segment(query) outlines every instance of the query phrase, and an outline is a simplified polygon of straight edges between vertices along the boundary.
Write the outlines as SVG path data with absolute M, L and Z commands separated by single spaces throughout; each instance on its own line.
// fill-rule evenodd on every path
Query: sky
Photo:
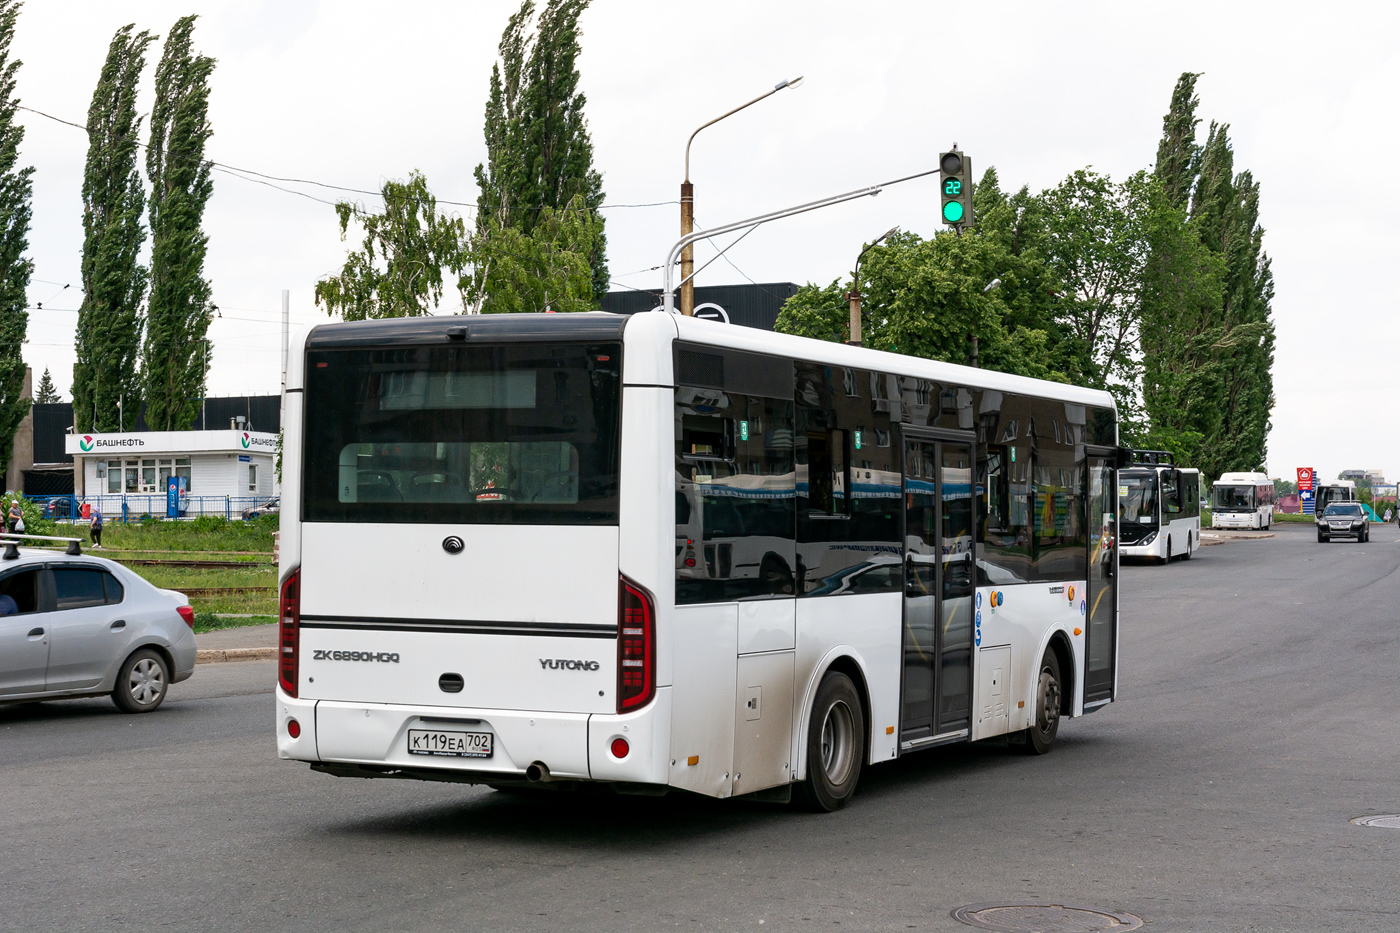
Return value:
M 1389 159 L 1400 140 L 1393 104 L 1400 94 L 1400 5 L 1363 3 L 1302 3 L 984 3 L 947 6 L 917 2 L 595 0 L 582 19 L 581 86 L 607 202 L 608 260 L 616 287 L 658 287 L 660 265 L 679 232 L 678 194 L 686 139 L 697 126 L 797 74 L 806 80 L 699 134 L 690 156 L 697 226 L 712 226 L 930 169 L 954 141 L 971 157 L 977 174 L 995 165 L 1004 188 L 1045 189 L 1085 165 L 1118 179 L 1152 165 L 1174 82 L 1183 71 L 1199 72 L 1201 140 L 1211 119 L 1230 124 L 1237 170 L 1249 169 L 1261 184 L 1261 220 L 1276 282 L 1275 398 L 1267 470 L 1285 478 L 1310 465 L 1326 478 L 1348 468 L 1380 468 L 1392 482 L 1400 472 L 1400 432 L 1375 430 L 1400 388 L 1400 368 L 1385 361 L 1398 329 L 1389 269 L 1400 248 L 1400 179 Z M 514 0 L 401 3 L 293 0 L 214 2 L 28 1 L 17 26 L 18 94 L 24 106 L 82 125 L 113 32 L 129 22 L 162 36 L 179 16 L 198 13 L 194 47 L 219 61 L 212 80 L 210 159 L 237 169 L 367 191 L 421 169 L 443 208 L 471 217 L 490 70 Z M 280 388 L 280 293 L 288 290 L 294 329 L 330 320 L 313 302 L 315 281 L 339 270 L 356 237 L 342 243 L 332 203 L 342 197 L 378 206 L 373 196 L 218 171 L 205 219 L 210 245 L 206 269 L 221 316 L 212 325 L 210 395 L 270 393 Z M 25 358 L 37 375 L 48 367 L 65 398 L 70 385 L 79 283 L 84 132 L 30 112 L 20 112 L 26 131 L 20 158 L 36 167 L 30 253 L 35 263 Z M 886 188 L 880 195 L 764 226 L 697 277 L 697 284 L 830 281 L 847 274 L 862 244 L 895 225 L 927 237 L 939 230 L 935 177 Z M 149 114 L 158 43 L 149 55 L 139 108 Z M 697 265 L 715 252 L 702 244 Z

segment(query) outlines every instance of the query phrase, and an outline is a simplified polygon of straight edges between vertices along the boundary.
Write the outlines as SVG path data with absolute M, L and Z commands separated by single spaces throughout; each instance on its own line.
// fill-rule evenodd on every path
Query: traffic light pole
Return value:
M 663 268 L 663 290 L 662 303 L 657 310 L 675 314 L 675 297 L 674 270 L 679 256 L 688 247 L 696 241 L 730 232 L 868 196 L 876 196 L 886 187 L 938 173 L 940 169 L 936 168 L 875 185 L 764 214 L 682 236 L 669 250 Z

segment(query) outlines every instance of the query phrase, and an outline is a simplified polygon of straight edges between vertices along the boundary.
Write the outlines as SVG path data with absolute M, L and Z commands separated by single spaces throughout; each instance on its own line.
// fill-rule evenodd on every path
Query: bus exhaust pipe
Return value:
M 530 782 L 535 783 L 546 783 L 554 780 L 549 770 L 547 765 L 539 761 L 530 764 L 527 768 L 525 772 L 526 779 Z

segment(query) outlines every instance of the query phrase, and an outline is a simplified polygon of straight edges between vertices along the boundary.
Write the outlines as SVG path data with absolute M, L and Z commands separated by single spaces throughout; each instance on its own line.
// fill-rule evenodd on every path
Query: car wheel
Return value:
M 1318 543 L 1327 543 L 1327 537 L 1325 537 L 1321 531 L 1317 531 L 1317 539 Z
M 1047 649 L 1040 665 L 1036 688 L 1035 724 L 1025 731 L 1025 742 L 1020 747 L 1026 755 L 1043 755 L 1050 752 L 1057 734 L 1062 693 L 1058 659 L 1053 649 Z
M 795 787 L 794 801 L 801 807 L 817 812 L 831 812 L 844 807 L 854 794 L 865 755 L 865 728 L 860 700 L 854 685 L 847 675 L 830 670 L 823 678 L 816 693 L 808 733 L 806 779 Z
M 131 655 L 122 665 L 112 695 L 115 704 L 122 710 L 129 713 L 144 713 L 153 711 L 159 707 L 165 698 L 170 681 L 168 665 L 160 654 L 150 649 L 141 649 Z

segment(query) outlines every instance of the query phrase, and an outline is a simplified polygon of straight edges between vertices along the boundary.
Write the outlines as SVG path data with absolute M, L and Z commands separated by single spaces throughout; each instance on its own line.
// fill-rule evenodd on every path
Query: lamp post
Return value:
M 978 339 L 974 320 L 974 327 L 971 339 L 971 366 L 977 369 L 979 365 L 978 354 Z M 988 294 L 1001 286 L 1001 282 L 1000 278 L 995 278 L 983 289 L 982 294 Z
M 790 79 L 785 79 L 776 84 L 772 89 L 753 99 L 702 125 L 691 134 L 686 146 L 684 180 L 681 187 L 681 233 L 683 238 L 691 234 L 693 230 L 693 188 L 689 176 L 689 156 L 691 144 L 700 131 L 760 101 L 785 88 L 796 88 L 802 84 L 803 75 Z M 687 316 L 693 315 L 694 309 L 693 282 L 693 243 L 686 245 L 681 257 L 681 313 Z
M 862 346 L 861 319 L 861 302 L 862 296 L 859 289 L 859 269 L 864 256 L 869 250 L 897 232 L 899 228 L 894 226 L 864 247 L 858 256 L 853 273 L 853 281 L 852 290 L 847 296 L 850 302 L 850 329 L 848 343 L 853 346 Z

